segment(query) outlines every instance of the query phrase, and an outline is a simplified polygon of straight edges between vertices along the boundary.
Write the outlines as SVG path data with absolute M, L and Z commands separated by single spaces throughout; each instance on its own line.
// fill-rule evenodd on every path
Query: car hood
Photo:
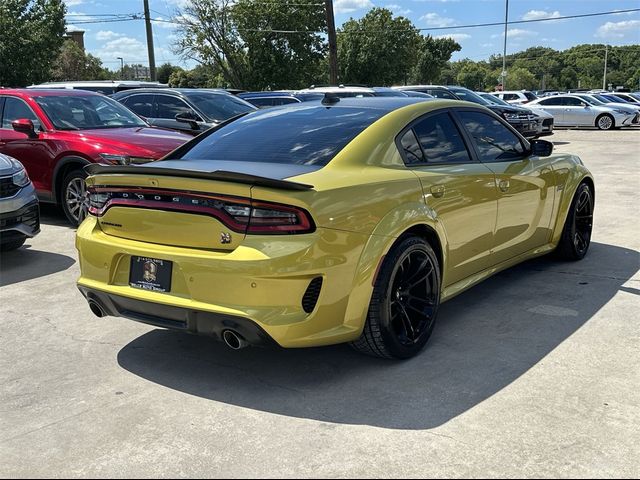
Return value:
M 528 114 L 532 112 L 529 109 L 515 106 L 509 106 L 509 107 L 501 105 L 487 105 L 487 109 L 488 108 L 495 112 L 499 114 L 513 113 L 514 114 Z
M 20 163 L 16 160 L 11 157 L 4 155 L 0 153 L 0 176 L 5 176 L 10 175 L 19 171 L 22 167 Z
M 609 102 L 611 103 L 607 103 L 603 106 L 605 106 L 620 110 L 627 111 L 630 113 L 635 113 L 639 111 L 640 107 L 634 106 L 635 105 L 613 102 Z
M 152 158 L 160 158 L 193 138 L 192 136 L 171 130 L 151 127 L 137 127 L 131 128 L 100 129 L 65 132 L 65 134 L 90 144 L 105 153 L 124 153 L 134 156 L 142 156 Z

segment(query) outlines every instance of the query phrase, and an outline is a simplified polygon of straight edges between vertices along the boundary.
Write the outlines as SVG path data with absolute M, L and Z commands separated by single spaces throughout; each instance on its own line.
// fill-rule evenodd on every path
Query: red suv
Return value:
M 88 208 L 88 198 L 85 191 L 83 166 L 92 163 L 130 164 L 150 162 L 158 159 L 194 137 L 173 131 L 151 127 L 142 119 L 114 100 L 96 93 L 78 90 L 0 89 L 0 152 L 18 159 L 25 167 L 32 180 L 41 201 L 61 205 L 70 222 L 76 225 L 83 220 Z

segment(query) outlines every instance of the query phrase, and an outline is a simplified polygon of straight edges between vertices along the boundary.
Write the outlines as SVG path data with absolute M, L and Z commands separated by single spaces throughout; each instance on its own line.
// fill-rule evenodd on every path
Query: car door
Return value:
M 494 188 L 498 197 L 497 208 L 497 217 L 491 263 L 495 265 L 547 244 L 551 235 L 551 221 L 553 212 L 555 189 L 555 177 L 547 159 L 531 156 L 528 143 L 498 118 L 490 113 L 469 109 L 456 109 L 456 114 L 471 140 L 480 161 L 495 174 Z
M 209 128 L 200 124 L 204 121 L 184 100 L 175 96 L 157 93 L 154 98 L 154 111 L 151 123 L 154 126 L 179 130 L 189 134 L 199 133 Z M 192 124 L 186 122 L 176 121 L 176 115 L 185 114 L 194 120 L 196 128 L 193 128 Z
M 28 119 L 32 121 L 36 132 L 42 132 L 42 122 L 26 102 L 20 98 L 9 96 L 4 96 L 4 104 L 1 111 L 0 128 L 0 152 L 18 159 L 25 167 L 38 193 L 44 197 L 48 196 L 51 191 L 51 179 L 53 168 L 53 162 L 55 154 L 45 140 L 29 138 L 26 134 L 15 131 L 12 126 L 12 122 L 19 119 Z
M 564 125 L 564 111 L 563 102 L 561 97 L 550 97 L 540 101 L 540 102 L 532 105 L 554 116 L 554 124 L 557 126 Z
M 583 126 L 593 126 L 595 121 L 595 116 L 593 111 L 589 104 L 583 100 L 577 97 L 563 97 L 564 114 L 564 123 L 568 125 Z
M 118 101 L 138 115 L 148 121 L 149 121 L 153 114 L 153 108 L 154 94 L 132 94 L 121 99 Z
M 440 110 L 422 117 L 405 128 L 398 137 L 397 142 L 406 166 L 414 172 L 421 181 L 427 206 L 434 211 L 437 219 L 445 229 L 447 240 L 447 274 L 443 280 L 443 286 L 448 286 L 483 270 L 489 266 L 489 262 L 497 212 L 497 196 L 493 172 L 475 158 L 448 110 Z

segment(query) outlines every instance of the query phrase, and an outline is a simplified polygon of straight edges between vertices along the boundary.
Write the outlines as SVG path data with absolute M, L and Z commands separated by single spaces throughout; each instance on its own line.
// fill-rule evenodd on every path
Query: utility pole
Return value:
M 602 89 L 605 90 L 607 89 L 606 86 L 607 73 L 608 55 L 608 45 L 606 45 L 605 53 L 604 70 L 603 81 L 603 85 Z
M 155 60 L 153 38 L 152 27 L 150 19 L 149 0 L 144 0 L 144 15 L 146 28 L 146 32 L 148 53 L 149 62 L 150 76 L 151 81 L 156 81 L 156 73 Z
M 118 60 L 120 60 L 121 64 L 120 76 L 121 80 L 124 80 L 124 61 L 122 57 L 117 57 Z
M 330 84 L 334 85 L 338 85 L 338 70 L 337 47 L 337 42 L 335 24 L 333 5 L 333 0 L 325 0 L 325 7 L 328 32 L 329 54 L 329 76 Z
M 507 46 L 508 24 L 508 20 L 509 0 L 504 0 L 506 1 L 505 16 L 504 40 L 503 60 L 502 79 L 502 90 L 505 91 L 506 89 L 506 74 L 507 76 L 506 67 L 506 56 Z

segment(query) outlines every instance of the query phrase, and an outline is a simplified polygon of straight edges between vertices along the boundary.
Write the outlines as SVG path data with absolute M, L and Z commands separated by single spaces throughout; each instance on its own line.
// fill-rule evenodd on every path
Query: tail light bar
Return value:
M 263 201 L 254 201 L 249 198 L 200 193 L 165 190 L 137 188 L 89 187 L 89 213 L 100 218 L 112 207 L 131 207 L 205 215 L 214 217 L 234 232 L 250 234 L 300 234 L 315 232 L 315 225 L 309 213 L 302 208 Z

